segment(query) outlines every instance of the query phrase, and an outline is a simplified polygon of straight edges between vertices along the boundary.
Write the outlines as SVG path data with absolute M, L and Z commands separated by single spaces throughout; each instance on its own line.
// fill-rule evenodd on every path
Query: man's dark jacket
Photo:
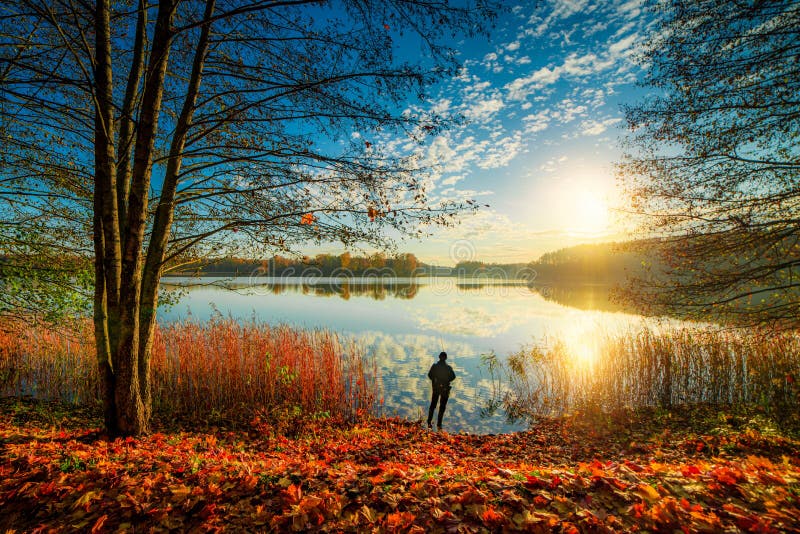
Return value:
M 445 361 L 441 360 L 432 366 L 427 376 L 432 380 L 433 386 L 436 391 L 444 390 L 445 391 L 449 391 L 450 384 L 456 377 L 452 367 L 448 365 Z

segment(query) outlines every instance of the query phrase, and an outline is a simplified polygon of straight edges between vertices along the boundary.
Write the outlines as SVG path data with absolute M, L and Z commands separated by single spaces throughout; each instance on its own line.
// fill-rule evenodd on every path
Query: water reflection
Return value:
M 532 287 L 532 290 L 536 291 L 546 299 L 567 306 L 583 310 L 596 310 L 613 312 L 626 311 L 632 313 L 636 311 L 612 300 L 612 292 L 615 286 L 599 284 L 576 284 L 574 285 L 543 285 Z
M 488 371 L 481 367 L 481 355 L 494 352 L 501 361 L 524 346 L 559 338 L 583 347 L 587 363 L 593 358 L 591 342 L 593 332 L 628 328 L 641 318 L 632 315 L 563 306 L 554 299 L 548 299 L 524 282 L 502 281 L 470 281 L 452 278 L 426 278 L 359 281 L 340 281 L 321 278 L 313 281 L 280 279 L 257 284 L 247 279 L 223 280 L 193 279 L 163 285 L 166 291 L 179 291 L 178 303 L 160 312 L 160 319 L 167 322 L 184 320 L 205 321 L 215 315 L 274 323 L 283 323 L 304 328 L 326 328 L 357 340 L 375 359 L 382 378 L 383 413 L 416 420 L 425 417 L 430 396 L 430 386 L 426 373 L 441 350 L 445 350 L 457 375 L 446 415 L 445 426 L 449 431 L 502 432 L 521 428 L 506 422 L 501 413 L 482 419 L 481 410 L 492 396 L 493 390 Z
M 272 277 L 206 278 L 174 277 L 166 278 L 161 286 L 170 289 L 211 286 L 223 288 L 254 295 L 278 295 L 289 292 L 322 297 L 338 297 L 346 301 L 353 297 L 368 297 L 379 301 L 387 298 L 412 299 L 416 297 L 421 287 L 431 287 L 436 293 L 468 292 L 498 294 L 511 287 L 516 293 L 536 293 L 546 300 L 576 309 L 636 313 L 633 309 L 613 300 L 612 296 L 615 286 L 604 284 L 544 284 L 525 280 L 485 277 L 472 278 L 432 277 L 401 278 L 395 277 L 338 277 L 305 276 L 301 277 Z

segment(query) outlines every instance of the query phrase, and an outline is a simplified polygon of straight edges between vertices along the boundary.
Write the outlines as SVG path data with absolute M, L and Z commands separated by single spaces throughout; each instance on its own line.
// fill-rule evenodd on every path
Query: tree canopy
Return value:
M 652 3 L 656 24 L 640 58 L 648 73 L 644 83 L 652 90 L 651 96 L 625 110 L 632 132 L 620 171 L 631 194 L 633 209 L 644 216 L 646 234 L 661 237 L 670 276 L 637 281 L 629 296 L 636 300 L 676 309 L 683 315 L 705 318 L 712 314 L 744 324 L 768 324 L 795 327 L 800 323 L 800 96 L 800 4 L 791 1 L 723 0 L 663 0 Z
M 3 202 L 21 202 L 29 219 L 61 210 L 72 212 L 75 246 L 94 249 L 94 321 L 99 365 L 102 371 L 107 426 L 112 433 L 135 434 L 147 431 L 150 405 L 149 365 L 162 268 L 188 255 L 221 254 L 244 248 L 278 251 L 313 242 L 336 240 L 349 246 L 360 242 L 380 248 L 391 244 L 393 236 L 423 233 L 422 225 L 448 222 L 462 206 L 458 201 L 432 205 L 426 194 L 428 169 L 417 159 L 392 149 L 392 139 L 420 142 L 448 125 L 441 117 L 418 110 L 411 101 L 424 99 L 428 85 L 457 71 L 455 50 L 441 44 L 443 38 L 483 31 L 494 14 L 490 1 L 468 0 L 452 4 L 417 0 L 218 0 L 100 1 L 88 4 L 66 0 L 11 0 L 0 5 L 0 99 Z M 419 52 L 398 56 L 400 39 L 404 48 Z

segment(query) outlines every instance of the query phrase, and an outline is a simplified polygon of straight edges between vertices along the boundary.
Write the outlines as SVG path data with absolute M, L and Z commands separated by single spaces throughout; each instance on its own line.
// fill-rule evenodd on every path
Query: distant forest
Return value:
M 653 272 L 661 271 L 654 246 L 642 246 L 643 242 L 636 242 L 634 247 L 631 243 L 607 243 L 578 245 L 543 254 L 540 258 L 529 265 L 536 273 L 535 281 L 550 284 L 573 283 L 622 284 L 631 275 L 641 276 L 649 266 Z M 643 252 L 649 249 L 651 253 Z
M 643 253 L 619 243 L 603 243 L 573 246 L 544 254 L 537 260 L 527 263 L 486 263 L 478 261 L 461 261 L 453 268 L 422 263 L 413 253 L 405 253 L 390 257 L 380 253 L 362 256 L 345 253 L 338 255 L 320 254 L 313 257 L 291 258 L 277 255 L 267 260 L 257 260 L 233 257 L 199 261 L 169 271 L 167 276 L 270 276 L 279 277 L 311 275 L 322 276 L 393 276 L 404 277 L 427 276 L 449 276 L 515 280 L 519 279 L 534 283 L 559 284 L 564 283 L 619 284 L 632 274 L 641 274 L 645 264 L 653 261 Z
M 292 258 L 276 255 L 269 259 L 259 260 L 231 257 L 212 260 L 204 260 L 182 265 L 169 271 L 166 275 L 193 276 L 269 276 L 280 277 L 312 275 L 321 276 L 387 276 L 410 277 L 425 273 L 423 267 L 414 254 L 406 253 L 391 257 L 378 253 L 367 256 L 356 256 L 346 252 L 340 255 L 320 254 L 313 257 Z

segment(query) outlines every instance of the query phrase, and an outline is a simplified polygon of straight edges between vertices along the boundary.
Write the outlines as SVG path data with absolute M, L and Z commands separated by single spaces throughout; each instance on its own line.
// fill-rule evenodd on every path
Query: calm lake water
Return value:
M 322 278 L 310 283 L 299 278 L 217 279 L 166 279 L 161 286 L 179 298 L 175 304 L 159 312 L 161 322 L 205 321 L 217 314 L 243 320 L 254 319 L 272 324 L 282 323 L 305 328 L 326 328 L 357 339 L 376 360 L 381 375 L 385 415 L 397 415 L 414 420 L 426 417 L 430 393 L 427 371 L 444 349 L 457 375 L 445 417 L 445 428 L 452 432 L 498 433 L 522 429 L 521 425 L 508 423 L 501 413 L 486 418 L 480 414 L 490 396 L 491 387 L 487 370 L 481 364 L 481 355 L 494 352 L 500 360 L 527 346 L 558 335 L 578 352 L 586 351 L 593 334 L 599 330 L 612 331 L 641 328 L 644 318 L 618 311 L 607 301 L 607 288 L 586 286 L 565 290 L 538 290 L 522 282 L 489 280 L 471 281 L 442 277 L 339 282 Z

